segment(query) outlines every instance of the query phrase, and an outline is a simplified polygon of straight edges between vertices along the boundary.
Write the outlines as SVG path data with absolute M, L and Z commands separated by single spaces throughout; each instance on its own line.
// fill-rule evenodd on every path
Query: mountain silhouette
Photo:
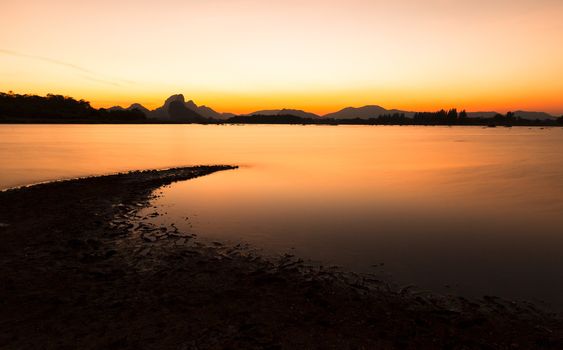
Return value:
M 556 117 L 544 112 L 534 112 L 518 110 L 514 112 L 514 117 L 523 119 L 528 120 L 554 120 L 558 118 Z M 493 111 L 489 112 L 467 112 L 468 117 L 473 118 L 482 118 L 486 119 L 489 118 L 493 118 L 501 113 L 496 112 Z
M 162 120 L 197 122 L 204 120 L 227 120 L 238 115 L 231 113 L 220 113 L 207 106 L 198 106 L 193 100 L 185 101 L 184 95 L 180 94 L 175 94 L 166 99 L 162 106 L 151 111 L 140 104 L 136 103 L 127 108 L 117 106 L 109 108 L 110 111 L 126 110 L 131 111 L 136 109 L 144 113 L 148 118 Z M 255 116 L 293 116 L 308 119 L 335 119 L 339 120 L 354 119 L 366 119 L 399 114 L 403 114 L 407 118 L 413 118 L 416 112 L 393 109 L 387 109 L 377 105 L 367 105 L 362 107 L 347 107 L 338 111 L 321 116 L 306 111 L 294 109 L 285 109 L 259 110 L 251 113 L 239 115 L 242 117 Z M 514 117 L 530 120 L 554 120 L 557 118 L 545 112 L 538 112 L 522 111 L 521 110 L 514 112 Z M 501 113 L 492 111 L 484 112 L 467 112 L 468 118 L 480 118 L 484 119 L 493 118 Z
M 256 115 L 269 116 L 295 116 L 303 118 L 313 118 L 311 119 L 319 118 L 319 116 L 313 113 L 308 112 L 300 110 L 291 109 L 287 109 L 283 108 L 285 109 L 262 110 L 250 113 L 245 115 L 246 116 Z
M 220 120 L 226 119 L 234 115 L 235 114 L 225 113 L 219 113 L 214 110 L 211 108 L 204 105 L 200 106 L 198 106 L 191 100 L 186 103 L 186 106 L 199 114 L 204 117 L 209 118 Z
M 337 112 L 327 114 L 323 116 L 323 118 L 344 119 L 352 119 L 359 118 L 361 119 L 376 118 L 383 115 L 396 114 L 405 114 L 406 117 L 412 117 L 414 114 L 414 112 L 403 111 L 395 109 L 389 110 L 377 105 L 368 105 L 361 107 L 357 108 L 353 107 L 348 107 L 341 110 Z
M 136 103 L 133 104 L 126 108 L 124 108 L 120 106 L 114 106 L 107 109 L 109 111 L 132 111 L 137 110 L 141 112 L 146 116 L 148 116 L 151 111 L 140 104 Z
M 223 119 L 227 119 L 237 116 L 236 114 L 232 113 L 221 113 L 221 115 Z
M 96 109 L 83 99 L 79 100 L 67 96 L 48 94 L 44 96 L 15 94 L 11 91 L 7 93 L 0 92 L 0 123 L 163 123 L 203 123 L 284 124 L 375 125 L 470 125 L 503 126 L 548 126 L 563 125 L 563 116 L 556 117 L 544 112 L 523 111 L 509 112 L 503 114 L 492 111 L 480 112 L 469 112 L 453 109 L 430 112 L 406 112 L 395 109 L 388 110 L 374 104 L 358 108 L 349 107 L 323 117 L 300 110 L 288 109 L 264 110 L 245 115 L 236 115 L 229 113 L 219 113 L 206 106 L 199 106 L 192 100 L 186 102 L 182 94 L 171 95 L 162 106 L 151 111 L 140 104 L 135 103 L 126 108 L 120 106 Z
M 183 94 L 174 94 L 165 100 L 163 105 L 153 110 L 150 110 L 138 103 L 134 103 L 130 107 L 125 108 L 118 106 L 112 107 L 108 110 L 130 110 L 137 109 L 141 111 L 149 118 L 161 120 L 186 121 L 192 120 L 196 123 L 196 120 L 209 119 L 224 120 L 234 116 L 234 114 L 226 113 L 219 113 L 206 106 L 198 106 L 192 99 L 185 103 L 185 98 Z
M 146 116 L 150 118 L 161 119 L 173 119 L 169 112 L 170 106 L 173 102 L 177 102 L 181 104 L 185 104 L 185 100 L 183 94 L 175 94 L 166 99 L 163 106 L 159 107 L 152 111 L 150 111 Z
M 128 110 L 132 110 L 136 109 L 142 112 L 146 115 L 151 111 L 149 110 L 140 104 L 136 103 L 135 103 L 126 109 Z
M 184 101 L 178 100 L 172 100 L 168 105 L 167 111 L 169 116 L 171 120 L 175 121 L 186 122 L 194 122 L 198 123 L 207 121 L 207 119 L 201 116 L 201 115 L 187 107 Z
M 518 117 L 523 119 L 534 120 L 538 119 L 539 120 L 553 120 L 557 118 L 545 112 L 537 112 L 523 111 L 519 110 L 514 112 L 515 117 Z

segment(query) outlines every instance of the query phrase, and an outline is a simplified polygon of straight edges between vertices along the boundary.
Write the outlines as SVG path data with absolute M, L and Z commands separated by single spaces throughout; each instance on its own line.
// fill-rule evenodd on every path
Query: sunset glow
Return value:
M 158 107 L 167 96 L 178 93 L 221 112 L 246 113 L 261 109 L 296 108 L 323 114 L 348 106 L 374 104 L 406 110 L 429 110 L 454 107 L 475 111 L 541 110 L 557 115 L 563 114 L 563 4 L 562 0 L 400 0 L 396 1 L 368 0 L 269 0 L 210 0 L 206 1 L 178 0 L 69 1 L 22 0 L 2 2 L 0 9 L 0 91 L 37 94 L 56 93 L 90 100 L 96 108 L 138 102 L 150 108 Z

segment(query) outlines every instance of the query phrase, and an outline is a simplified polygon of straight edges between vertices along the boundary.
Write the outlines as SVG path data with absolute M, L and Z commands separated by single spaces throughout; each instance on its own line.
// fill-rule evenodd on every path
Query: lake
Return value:
M 289 252 L 318 264 L 337 265 L 353 271 L 383 274 L 402 284 L 411 284 L 434 291 L 475 296 L 489 294 L 541 302 L 563 311 L 563 128 L 400 127 L 396 126 L 126 125 L 0 125 L 0 189 L 52 180 L 131 170 L 207 164 L 229 164 L 242 166 L 236 170 L 218 173 L 166 187 L 154 204 L 168 213 L 155 221 L 177 224 L 180 228 L 200 235 L 203 239 L 248 243 L 269 255 Z

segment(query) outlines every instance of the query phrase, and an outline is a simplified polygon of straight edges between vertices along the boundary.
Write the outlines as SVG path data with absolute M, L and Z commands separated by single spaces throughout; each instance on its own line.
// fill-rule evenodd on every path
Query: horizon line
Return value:
M 446 111 L 455 109 L 459 112 L 464 111 L 468 113 L 493 113 L 504 114 L 495 109 L 471 109 L 456 107 L 442 107 L 431 109 L 412 109 L 388 108 L 378 104 L 350 105 L 344 106 L 330 112 L 318 114 L 305 109 L 289 107 L 275 108 L 277 107 L 267 107 L 263 108 L 257 107 L 249 112 L 235 113 L 228 111 L 219 111 L 208 104 L 197 104 L 195 99 L 188 98 L 186 102 L 193 102 L 196 106 L 200 107 L 204 106 L 211 109 L 220 114 L 233 114 L 238 116 L 255 114 L 261 111 L 278 111 L 287 110 L 300 111 L 313 114 L 319 117 L 323 117 L 349 108 L 353 108 L 357 109 L 367 107 L 377 107 L 382 108 L 389 112 L 398 113 L 414 113 L 435 112 L 443 110 Z M 89 103 L 95 108 L 103 108 L 107 109 L 115 107 L 128 108 L 134 104 L 138 104 L 150 111 L 152 111 L 163 106 L 165 101 L 171 97 L 180 95 L 185 96 L 182 93 L 172 94 L 163 100 L 162 103 L 153 108 L 152 104 L 148 104 L 139 102 L 123 103 L 119 104 L 111 103 L 98 103 L 82 98 L 77 98 L 68 94 L 52 93 L 47 93 L 43 95 L 31 93 L 19 93 L 9 90 L 5 92 L 1 91 L 0 93 L 19 95 L 35 95 L 39 96 L 58 95 L 72 98 L 78 100 L 84 100 Z M 563 112 L 559 113 L 548 112 L 544 109 L 540 110 L 533 110 L 521 108 L 503 108 L 500 110 L 506 110 L 505 114 L 509 112 L 544 113 L 554 117 L 563 116 Z

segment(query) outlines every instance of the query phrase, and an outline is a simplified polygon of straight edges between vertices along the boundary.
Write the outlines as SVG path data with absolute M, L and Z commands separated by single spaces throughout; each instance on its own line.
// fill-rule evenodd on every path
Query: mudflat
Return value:
M 139 214 L 140 209 L 149 207 L 159 187 L 219 171 L 237 169 L 232 166 L 202 166 L 194 167 L 144 171 L 48 183 L 0 192 L 0 348 L 17 349 L 310 349 L 563 349 L 563 322 L 560 316 L 539 309 L 530 303 L 509 301 L 491 296 L 473 300 L 429 293 L 410 287 L 401 287 L 369 275 L 360 275 L 321 266 L 308 266 L 295 256 L 263 257 L 247 246 L 231 246 L 218 242 L 205 243 L 192 232 L 182 232 L 173 226 L 159 227 L 149 224 Z

